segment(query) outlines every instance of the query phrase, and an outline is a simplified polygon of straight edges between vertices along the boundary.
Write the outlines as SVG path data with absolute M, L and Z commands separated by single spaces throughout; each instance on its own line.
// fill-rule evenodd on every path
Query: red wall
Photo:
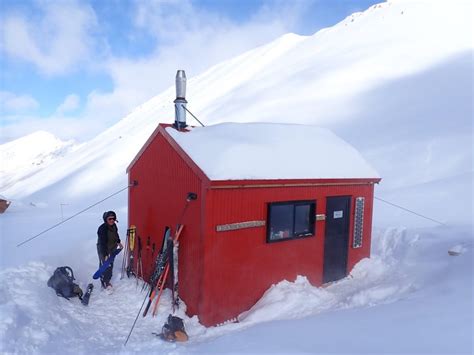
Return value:
M 161 243 L 165 226 L 171 226 L 173 234 L 183 210 L 188 192 L 194 192 L 198 194 L 198 199 L 190 203 L 183 220 L 184 228 L 180 238 L 179 268 L 180 286 L 180 296 L 186 302 L 189 314 L 193 315 L 198 313 L 200 288 L 200 279 L 202 267 L 201 234 L 201 205 L 203 201 L 201 197 L 201 181 L 160 133 L 154 138 L 129 170 L 129 181 L 137 180 L 139 185 L 129 190 L 129 224 L 137 226 L 137 235 L 141 237 L 143 246 L 142 256 L 145 279 L 148 280 L 152 272 Z M 147 236 L 151 236 L 151 243 L 155 243 L 156 249 L 155 253 L 151 255 L 151 249 L 146 249 Z
M 327 196 L 352 196 L 348 260 L 348 273 L 360 259 L 370 256 L 370 239 L 373 193 L 373 185 L 355 185 L 353 186 L 331 186 L 264 188 L 249 188 L 214 190 L 209 190 L 206 201 L 206 216 L 204 246 L 204 273 L 200 314 L 200 321 L 205 325 L 213 325 L 233 318 L 253 305 L 271 285 L 285 279 L 293 282 L 297 275 L 305 275 L 312 284 L 318 286 L 322 284 L 325 222 L 316 220 L 315 237 L 271 243 L 266 243 L 266 227 L 257 227 L 232 231 L 216 232 L 216 225 L 257 220 L 267 220 L 267 203 L 281 201 L 304 200 L 316 200 L 316 214 L 325 214 Z M 363 248 L 352 249 L 353 220 L 355 197 L 366 196 L 365 207 Z

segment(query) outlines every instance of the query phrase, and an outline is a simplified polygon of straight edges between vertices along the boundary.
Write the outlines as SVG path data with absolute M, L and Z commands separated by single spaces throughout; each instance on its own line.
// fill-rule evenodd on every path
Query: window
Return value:
M 281 202 L 268 204 L 267 242 L 273 242 L 310 236 L 314 235 L 315 217 L 315 201 L 295 201 L 293 202 Z

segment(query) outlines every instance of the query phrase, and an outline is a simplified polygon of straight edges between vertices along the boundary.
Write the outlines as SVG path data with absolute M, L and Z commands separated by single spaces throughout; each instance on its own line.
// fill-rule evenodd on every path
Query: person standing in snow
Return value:
M 115 222 L 117 221 L 116 214 L 114 211 L 108 211 L 103 214 L 104 223 L 100 225 L 97 232 L 98 236 L 97 248 L 99 260 L 100 267 L 103 263 L 111 254 L 118 247 L 123 249 L 120 239 L 117 226 Z M 112 277 L 113 262 L 102 275 L 101 278 L 102 287 L 108 289 L 112 288 L 110 281 Z

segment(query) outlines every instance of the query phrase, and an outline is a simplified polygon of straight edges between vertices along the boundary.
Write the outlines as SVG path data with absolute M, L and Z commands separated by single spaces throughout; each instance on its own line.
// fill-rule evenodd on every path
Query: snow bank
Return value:
M 469 307 L 472 300 L 472 268 L 465 267 L 472 264 L 473 237 L 471 232 L 462 229 L 426 230 L 415 231 L 403 228 L 389 228 L 374 232 L 374 245 L 372 258 L 360 261 L 348 277 L 325 287 L 313 287 L 303 275 L 292 281 L 283 281 L 271 287 L 251 310 L 241 315 L 239 323 L 232 323 L 218 327 L 204 328 L 197 317 L 189 318 L 184 314 L 185 303 L 177 314 L 184 318 L 190 341 L 184 344 L 171 344 L 163 342 L 151 334 L 160 330 L 171 310 L 171 293 L 168 289 L 163 293 L 157 317 L 140 318 L 126 348 L 122 346 L 145 296 L 135 279 L 120 279 L 119 267 L 121 260 L 116 261 L 113 283 L 116 291 L 110 296 L 101 291 L 97 281 L 88 307 L 82 306 L 78 299 L 67 300 L 57 297 L 52 289 L 45 286 L 56 265 L 34 262 L 15 268 L 9 268 L 0 272 L 0 335 L 3 352 L 26 353 L 97 353 L 157 352 L 167 354 L 212 353 L 214 348 L 219 353 L 252 353 L 267 352 L 272 345 L 261 338 L 254 339 L 263 325 L 276 331 L 272 333 L 281 351 L 293 353 L 317 340 L 319 349 L 335 352 L 352 352 L 355 345 L 361 351 L 377 353 L 397 348 L 398 344 L 405 344 L 414 352 L 428 352 L 432 345 L 420 343 L 419 335 L 421 330 L 430 329 L 438 338 L 429 340 L 441 350 L 452 349 L 464 351 L 468 349 L 472 327 Z M 331 342 L 332 336 L 321 337 L 322 329 L 340 328 L 344 324 L 360 324 L 362 321 L 366 330 L 358 334 L 360 345 Z M 389 332 L 401 332 L 393 327 L 392 322 L 401 323 L 411 332 L 402 341 L 385 338 L 380 345 L 375 335 L 383 329 Z M 464 254 L 454 259 L 445 252 L 454 244 L 463 246 Z M 78 282 L 83 289 L 88 281 L 87 275 L 79 272 Z M 293 326 L 290 320 L 300 320 L 302 326 Z M 294 340 L 302 338 L 306 339 L 300 345 Z M 451 331 L 450 327 L 456 329 L 466 331 Z M 459 315 L 464 308 L 465 316 Z M 318 336 L 313 336 L 316 328 Z
M 344 309 L 376 305 L 393 302 L 403 298 L 417 289 L 415 282 L 399 267 L 406 257 L 406 249 L 415 246 L 419 236 L 407 237 L 406 228 L 389 228 L 380 235 L 375 235 L 374 251 L 372 257 L 361 260 L 353 269 L 348 277 L 340 281 L 318 288 L 311 285 L 306 277 L 298 276 L 294 282 L 284 281 L 272 286 L 250 310 L 240 315 L 239 319 L 244 322 L 255 322 L 306 317 L 329 310 Z

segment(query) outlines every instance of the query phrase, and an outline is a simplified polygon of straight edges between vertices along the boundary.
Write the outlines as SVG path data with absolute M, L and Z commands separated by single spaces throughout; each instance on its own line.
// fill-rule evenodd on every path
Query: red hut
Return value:
M 0 195 L 0 214 L 5 212 L 7 210 L 11 203 L 11 201 L 7 200 L 7 199 Z
M 173 231 L 178 223 L 184 225 L 179 241 L 179 283 L 180 297 L 186 303 L 188 315 L 198 315 L 201 323 L 210 326 L 233 319 L 256 303 L 270 286 L 284 279 L 292 281 L 299 275 L 304 275 L 315 286 L 345 277 L 357 262 L 370 255 L 372 213 L 374 186 L 381 179 L 355 149 L 326 129 L 302 125 L 252 123 L 248 124 L 227 123 L 207 127 L 186 129 L 178 117 L 174 125 L 160 124 L 127 169 L 130 182 L 135 181 L 139 184 L 129 191 L 129 223 L 135 225 L 143 246 L 142 259 L 145 280 L 150 277 L 165 228 L 170 226 Z M 197 194 L 196 201 L 186 202 L 189 191 Z

